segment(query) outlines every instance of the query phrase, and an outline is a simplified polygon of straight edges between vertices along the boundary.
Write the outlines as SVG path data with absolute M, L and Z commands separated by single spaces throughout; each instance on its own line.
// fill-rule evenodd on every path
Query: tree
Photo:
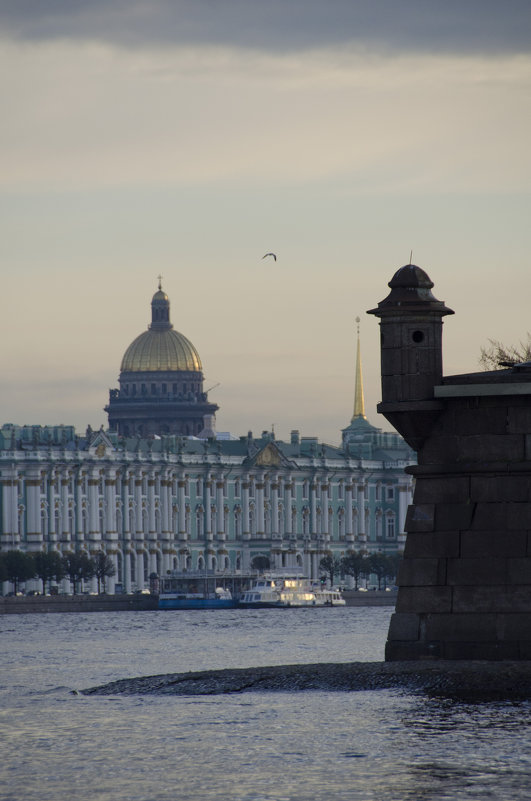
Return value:
M 60 554 L 56 551 L 41 551 L 34 554 L 35 568 L 35 573 L 37 577 L 41 579 L 43 587 L 43 594 L 46 594 L 46 584 L 54 580 L 58 582 L 63 578 L 65 573 L 62 559 Z
M 394 584 L 396 584 L 398 571 L 401 558 L 400 554 L 392 554 L 388 555 L 389 565 L 389 572 L 385 579 L 387 579 Z
M 32 555 L 18 550 L 9 550 L 3 556 L 7 579 L 13 584 L 14 592 L 17 593 L 20 583 L 32 578 L 35 576 L 35 563 Z
M 376 575 L 378 582 L 378 589 L 382 589 L 382 580 L 385 585 L 388 578 L 394 578 L 396 574 L 396 561 L 391 557 L 385 554 L 379 552 L 371 554 L 368 558 L 370 572 Z
M 90 579 L 94 576 L 95 568 L 94 562 L 85 553 L 77 552 L 71 552 L 64 555 L 62 560 L 65 576 L 69 578 L 73 588 L 73 594 L 76 595 L 78 586 L 81 581 Z
M 329 553 L 320 560 L 319 565 L 320 569 L 324 571 L 330 578 L 330 585 L 334 586 L 334 577 L 342 572 L 342 560 Z
M 368 567 L 367 557 L 364 552 L 351 551 L 343 558 L 342 562 L 343 572 L 354 577 L 356 591 L 358 588 L 359 579 L 367 575 Z
M 484 370 L 496 370 L 502 367 L 511 366 L 516 363 L 531 361 L 531 335 L 528 331 L 527 336 L 527 341 L 522 341 L 516 345 L 511 345 L 507 346 L 499 341 L 489 339 L 489 346 L 481 348 L 479 361 Z
M 116 573 L 116 568 L 111 558 L 102 551 L 98 551 L 93 558 L 94 568 L 94 576 L 97 578 L 98 594 L 100 594 L 100 583 L 103 587 L 103 593 L 105 593 L 105 578 L 114 576 Z
M 260 571 L 266 570 L 270 568 L 270 561 L 268 557 L 264 555 L 258 555 L 252 558 L 251 567 L 253 570 Z

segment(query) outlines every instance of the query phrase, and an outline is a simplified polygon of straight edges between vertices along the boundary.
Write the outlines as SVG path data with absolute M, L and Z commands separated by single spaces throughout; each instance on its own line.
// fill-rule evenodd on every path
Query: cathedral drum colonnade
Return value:
M 32 553 L 41 550 L 82 551 L 92 556 L 102 549 L 113 560 L 117 575 L 107 580 L 107 590 L 130 592 L 148 587 L 150 574 L 164 575 L 171 570 L 249 571 L 254 556 L 267 557 L 272 568 L 299 568 L 312 577 L 319 577 L 319 561 L 328 553 L 341 557 L 352 551 L 395 553 L 403 547 L 405 518 L 411 492 L 411 479 L 403 469 L 413 461 L 413 453 L 399 435 L 374 428 L 365 416 L 358 334 L 355 405 L 351 423 L 343 430 L 341 447 L 327 445 L 293 431 L 289 442 L 277 440 L 273 432 L 265 431 L 258 437 L 215 433 L 215 406 L 204 391 L 201 361 L 193 345 L 170 325 L 169 300 L 160 285 L 152 300 L 152 325 L 127 348 L 122 363 L 119 390 L 111 390 L 107 408 L 110 429 L 77 434 L 72 426 L 18 426 L 6 423 L 0 430 L 1 529 L 0 544 L 3 551 L 16 548 Z

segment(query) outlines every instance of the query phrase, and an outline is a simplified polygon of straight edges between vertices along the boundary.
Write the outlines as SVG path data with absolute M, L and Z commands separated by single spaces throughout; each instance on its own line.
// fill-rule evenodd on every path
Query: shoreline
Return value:
M 70 612 L 139 611 L 152 611 L 158 609 L 158 596 L 154 595 L 135 594 L 131 595 L 107 595 L 103 593 L 99 595 L 78 595 L 0 596 L 0 615 L 11 614 L 49 613 Z M 365 592 L 345 591 L 344 595 L 347 607 L 355 607 L 394 606 L 396 601 L 396 592 L 374 591 Z M 166 612 L 177 612 L 180 610 L 162 610 Z
M 128 695 L 215 695 L 247 692 L 342 691 L 348 692 L 387 689 L 452 697 L 470 701 L 493 700 L 531 700 L 531 661 L 503 662 L 425 660 L 427 661 L 326 663 L 286 665 L 216 670 L 127 678 L 79 691 L 83 696 Z

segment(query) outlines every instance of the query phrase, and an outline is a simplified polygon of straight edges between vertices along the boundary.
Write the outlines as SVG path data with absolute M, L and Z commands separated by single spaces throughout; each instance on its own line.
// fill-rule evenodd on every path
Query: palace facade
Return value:
M 107 590 L 131 592 L 148 587 L 150 574 L 165 575 L 169 570 L 209 570 L 248 573 L 254 556 L 267 556 L 272 568 L 298 568 L 311 577 L 319 577 L 319 562 L 327 553 L 340 557 L 354 551 L 397 553 L 403 547 L 406 510 L 411 500 L 412 480 L 403 469 L 414 461 L 414 453 L 399 435 L 373 427 L 365 416 L 358 332 L 355 404 L 351 422 L 342 432 L 342 446 L 335 447 L 292 431 L 289 442 L 277 440 L 271 431 L 237 437 L 216 434 L 214 412 L 202 390 L 202 373 L 185 362 L 161 362 L 162 345 L 133 363 L 136 370 L 125 370 L 122 362 L 119 416 L 114 416 L 113 394 L 108 407 L 109 429 L 78 435 L 72 426 L 3 426 L 0 430 L 0 549 L 43 550 L 82 551 L 91 556 L 102 550 L 113 560 L 117 574 L 107 582 Z M 169 303 L 160 288 L 152 300 L 152 310 L 160 306 L 169 313 Z M 193 415 L 197 406 L 203 413 L 200 427 Z M 193 426 L 196 434 L 182 434 L 184 426 Z M 188 373 L 195 373 L 193 388 Z

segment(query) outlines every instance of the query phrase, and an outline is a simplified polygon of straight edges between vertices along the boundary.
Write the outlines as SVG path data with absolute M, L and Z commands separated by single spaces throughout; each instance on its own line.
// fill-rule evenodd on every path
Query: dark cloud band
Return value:
M 26 40 L 93 39 L 126 46 L 201 45 L 221 45 L 281 52 L 319 47 L 352 44 L 382 49 L 445 52 L 528 52 L 531 44 L 531 3 L 526 0 L 410 0 L 3 0 L 0 4 L 0 31 L 4 36 Z

